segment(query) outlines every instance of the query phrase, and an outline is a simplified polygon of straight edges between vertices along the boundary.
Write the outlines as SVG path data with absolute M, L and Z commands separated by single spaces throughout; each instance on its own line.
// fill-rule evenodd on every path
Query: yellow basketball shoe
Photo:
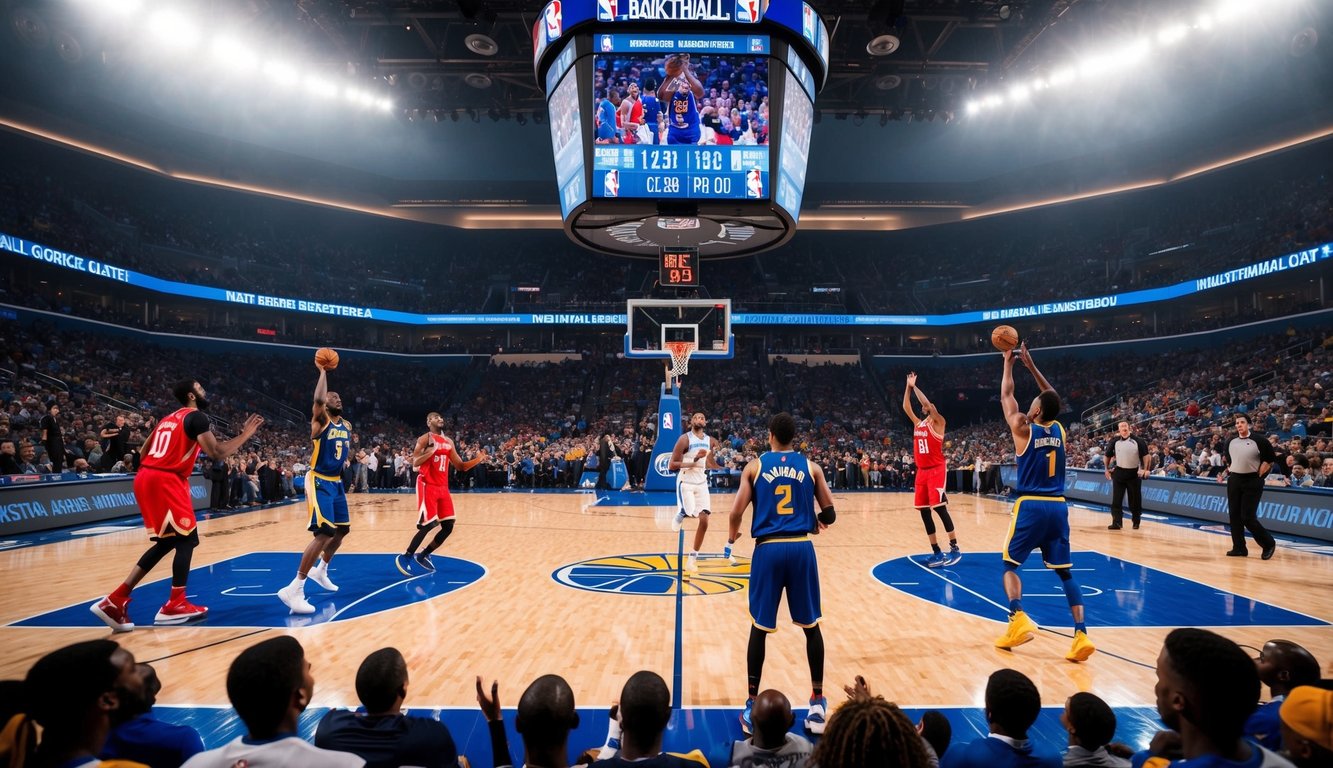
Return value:
M 1087 660 L 1096 650 L 1094 645 L 1085 632 L 1076 632 L 1070 652 L 1064 657 L 1071 662 L 1082 662 Z
M 1010 617 L 1006 633 L 995 641 L 995 647 L 1005 649 L 1010 649 L 1031 641 L 1038 630 L 1037 624 L 1030 619 L 1025 612 L 1019 611 Z

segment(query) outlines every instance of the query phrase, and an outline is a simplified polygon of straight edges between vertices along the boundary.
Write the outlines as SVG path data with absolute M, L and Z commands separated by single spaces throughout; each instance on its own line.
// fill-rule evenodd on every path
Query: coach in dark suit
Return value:
M 1108 443 L 1105 450 L 1109 463 L 1105 476 L 1112 481 L 1112 492 L 1111 507 L 1112 521 L 1107 530 L 1118 530 L 1122 529 L 1124 496 L 1128 495 L 1133 528 L 1139 529 L 1142 509 L 1141 492 L 1141 479 L 1147 477 L 1153 466 L 1147 444 L 1139 437 L 1131 432 L 1130 424 L 1126 421 L 1121 421 L 1118 426 L 1118 436 Z
M 1233 548 L 1227 552 L 1227 556 L 1244 557 L 1248 555 L 1244 534 L 1247 528 L 1262 549 L 1262 560 L 1272 559 L 1276 549 L 1276 542 L 1257 519 L 1257 511 L 1263 490 L 1265 478 L 1276 459 L 1273 447 L 1267 439 L 1251 432 L 1248 417 L 1242 414 L 1235 417 L 1237 436 L 1228 440 L 1223 451 L 1223 459 L 1227 466 L 1225 473 L 1219 476 L 1219 481 L 1225 480 L 1227 484 L 1228 507 Z

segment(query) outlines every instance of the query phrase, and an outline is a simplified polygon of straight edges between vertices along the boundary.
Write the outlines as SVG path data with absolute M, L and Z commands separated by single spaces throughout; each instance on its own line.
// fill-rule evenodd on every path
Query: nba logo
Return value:
M 618 0 L 598 0 L 598 19 L 602 21 L 614 21 L 618 14 Z
M 803 35 L 809 40 L 813 42 L 815 39 L 815 29 L 816 27 L 814 10 L 810 5 L 803 3 L 803 10 L 802 27 Z
M 750 51 L 756 53 L 764 53 L 764 41 L 760 38 L 750 38 Z
M 604 188 L 603 193 L 605 197 L 618 197 L 619 185 L 618 170 L 613 169 L 606 172 L 604 179 Z
M 737 0 L 736 9 L 737 7 L 736 18 L 737 22 L 752 23 L 757 23 L 760 19 L 761 14 L 760 5 L 760 0 Z
M 756 167 L 749 170 L 746 174 L 746 194 L 747 198 L 751 198 L 758 199 L 763 197 L 762 175 L 760 169 Z
M 673 414 L 670 412 L 664 412 L 662 419 L 662 430 L 669 430 L 673 429 Z
M 545 7 L 544 18 L 547 40 L 553 41 L 562 35 L 562 15 L 561 0 L 553 0 Z
M 601 52 L 611 52 L 613 49 L 613 40 L 611 35 L 602 35 L 600 41 Z

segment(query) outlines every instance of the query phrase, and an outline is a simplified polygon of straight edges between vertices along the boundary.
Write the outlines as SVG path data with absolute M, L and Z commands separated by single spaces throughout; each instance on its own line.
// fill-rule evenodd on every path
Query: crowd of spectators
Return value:
M 1117 714 L 1093 692 L 1079 692 L 1065 700 L 1061 717 L 1068 743 L 1054 745 L 1034 738 L 1043 698 L 1036 684 L 1020 671 L 1002 668 L 989 675 L 985 688 L 985 736 L 966 739 L 942 712 L 928 709 L 914 724 L 898 705 L 875 693 L 862 676 L 843 688 L 848 699 L 835 709 L 816 743 L 795 732 L 791 702 L 779 691 L 768 689 L 755 696 L 752 733 L 708 734 L 708 729 L 687 730 L 668 745 L 666 732 L 673 715 L 669 687 L 660 675 L 644 669 L 629 676 L 610 712 L 607 737 L 602 744 L 571 743 L 580 722 L 574 687 L 557 673 L 539 676 L 519 696 L 516 714 L 522 759 L 512 757 L 500 701 L 500 683 L 475 679 L 479 715 L 486 721 L 492 766 L 505 768 L 516 765 L 673 768 L 782 766 L 788 768 L 992 768 L 999 766 L 1042 768 L 1244 765 L 1266 768 L 1321 768 L 1333 762 L 1333 680 L 1321 680 L 1318 660 L 1307 650 L 1289 641 L 1271 640 L 1254 659 L 1231 639 L 1207 630 L 1181 627 L 1167 634 L 1156 663 L 1156 708 L 1164 726 L 1146 746 L 1117 742 Z M 316 679 L 305 648 L 294 636 L 280 636 L 254 644 L 237 654 L 226 675 L 226 692 L 245 734 L 208 751 L 195 728 L 157 720 L 151 711 L 162 685 L 153 668 L 110 639 L 84 641 L 50 652 L 34 664 L 23 681 L 2 681 L 4 734 L 0 754 L 12 766 L 100 765 L 204 768 L 249 765 L 452 768 L 472 765 L 445 722 L 405 710 L 410 678 L 407 660 L 395 647 L 370 652 L 355 674 L 359 709 L 332 709 L 321 717 L 311 739 L 301 732 L 301 716 L 311 702 Z M 721 737 L 722 743 L 678 743 Z M 1272 700 L 1260 703 L 1266 684 Z
M 41 147 L 19 153 L 0 175 L 0 230 L 110 264 L 173 280 L 270 295 L 426 313 L 606 308 L 652 292 L 655 275 L 642 265 L 580 251 L 558 232 L 449 232 L 444 249 L 438 228 L 192 188 Z M 1170 284 L 1333 240 L 1330 178 L 1323 168 L 1280 159 L 1268 179 L 1242 168 L 1182 185 L 956 226 L 894 233 L 803 234 L 785 248 L 760 256 L 711 263 L 704 272 L 704 295 L 733 298 L 737 311 L 944 313 L 1098 295 Z M 1060 328 L 1048 342 L 1070 343 L 1190 332 L 1301 310 L 1289 301 L 1201 316 L 1165 311 L 1154 322 L 1090 323 Z M 10 301 L 143 326 L 144 314 L 101 301 L 79 301 L 52 285 L 46 289 L 28 286 Z M 235 336 L 254 331 L 207 317 L 176 313 L 147 321 L 153 329 Z M 336 323 L 332 328 L 301 329 L 302 342 L 354 345 L 366 336 Z M 495 347 L 491 340 L 471 345 L 456 339 L 437 342 L 438 349 Z M 504 252 L 502 262 L 484 255 Z

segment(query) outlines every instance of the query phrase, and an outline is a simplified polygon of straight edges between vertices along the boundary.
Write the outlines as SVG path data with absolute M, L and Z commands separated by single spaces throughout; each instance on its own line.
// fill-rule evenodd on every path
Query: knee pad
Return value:
M 174 546 L 178 549 L 193 549 L 199 545 L 199 536 L 196 528 L 189 536 L 181 537 L 174 537 Z

